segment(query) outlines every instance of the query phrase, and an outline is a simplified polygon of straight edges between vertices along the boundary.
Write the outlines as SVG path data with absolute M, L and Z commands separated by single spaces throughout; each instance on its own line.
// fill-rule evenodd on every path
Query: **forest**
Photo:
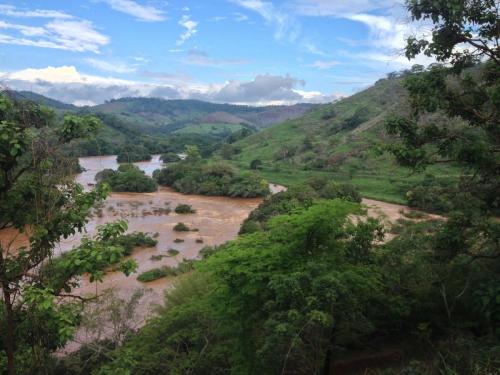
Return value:
M 276 374 L 491 375 L 500 373 L 500 26 L 498 1 L 490 0 L 472 1 L 407 0 L 404 5 L 413 23 L 426 22 L 432 31 L 428 38 L 408 37 L 403 54 L 412 61 L 423 54 L 436 62 L 393 73 L 367 89 L 334 103 L 294 107 L 292 116 L 283 106 L 257 108 L 195 101 L 121 98 L 100 105 L 102 111 L 61 105 L 6 90 L 0 94 L 0 374 L 134 375 L 161 374 Z M 181 128 L 201 128 L 214 107 L 227 114 L 215 116 L 238 124 L 231 132 L 188 133 L 162 131 L 165 117 Z M 77 157 L 116 154 L 116 169 L 101 168 L 84 187 L 74 177 L 83 171 Z M 376 214 L 369 200 L 404 205 L 395 220 Z M 145 287 L 125 295 L 98 289 L 112 278 L 119 284 Z M 149 134 L 126 118 L 145 118 L 145 107 L 158 115 Z M 152 154 L 160 154 L 161 168 L 149 173 L 133 163 L 152 160 Z M 72 350 L 65 350 L 80 337 L 83 327 L 93 334 Z M 266 116 L 288 117 L 276 125 L 263 120 Z M 151 228 L 137 231 L 136 222 L 147 219 Z M 142 311 L 153 299 L 154 307 L 145 316 Z M 148 289 L 161 293 L 143 300 Z M 231 226 L 230 237 L 219 227 Z

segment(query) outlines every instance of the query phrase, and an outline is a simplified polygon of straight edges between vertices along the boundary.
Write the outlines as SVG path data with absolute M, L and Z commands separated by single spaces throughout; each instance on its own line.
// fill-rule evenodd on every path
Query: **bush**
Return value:
M 197 211 L 193 209 L 191 205 L 184 204 L 180 204 L 176 206 L 175 211 L 178 214 L 191 214 L 196 212 Z
M 126 234 L 121 236 L 116 239 L 115 244 L 123 247 L 125 251 L 125 255 L 130 255 L 132 251 L 135 247 L 153 247 L 157 245 L 158 241 L 153 238 L 149 235 L 145 233 L 141 232 L 134 232 L 130 234 Z
M 144 272 L 140 274 L 137 278 L 138 281 L 143 282 L 148 282 L 156 280 L 162 278 L 170 276 L 178 276 L 184 273 L 192 271 L 194 268 L 194 260 L 184 260 L 175 267 L 164 266 L 159 268 L 155 268 Z
M 185 224 L 181 222 L 178 222 L 173 228 L 173 230 L 179 232 L 183 232 L 190 231 L 189 227 Z
M 121 164 L 117 171 L 106 169 L 96 174 L 95 180 L 99 183 L 106 183 L 110 186 L 112 191 L 117 192 L 136 192 L 140 193 L 145 192 L 153 192 L 157 190 L 157 186 L 156 182 L 137 167 L 132 164 Z
M 167 252 L 168 255 L 171 256 L 175 256 L 179 254 L 179 251 L 175 249 L 169 249 Z
M 427 175 L 424 179 L 421 184 L 415 186 L 410 190 L 408 191 L 406 195 L 409 206 L 428 212 L 448 213 L 453 207 L 454 190 L 453 186 L 445 181 L 436 179 L 433 175 Z
M 152 281 L 168 276 L 169 274 L 167 267 L 163 267 L 161 268 L 157 268 L 146 271 L 140 274 L 137 278 L 138 281 L 143 282 L 148 282 Z
M 160 160 L 164 161 L 162 162 L 165 163 L 170 163 L 177 162 L 181 160 L 179 156 L 175 153 L 171 152 L 169 152 L 162 155 L 161 154 Z
M 194 163 L 190 163 L 183 161 L 154 172 L 153 176 L 159 184 L 172 187 L 176 190 L 186 194 L 197 194 L 213 196 L 220 196 L 243 197 L 247 198 L 267 196 L 270 193 L 267 181 L 263 179 L 254 172 L 239 173 L 232 166 L 225 163 L 214 163 L 210 164 Z
M 152 157 L 148 150 L 142 146 L 125 146 L 117 156 L 117 163 L 131 163 L 143 161 L 151 161 Z
M 261 169 L 262 165 L 263 164 L 261 160 L 257 159 L 253 159 L 255 160 L 252 160 L 249 166 L 251 170 L 257 170 Z

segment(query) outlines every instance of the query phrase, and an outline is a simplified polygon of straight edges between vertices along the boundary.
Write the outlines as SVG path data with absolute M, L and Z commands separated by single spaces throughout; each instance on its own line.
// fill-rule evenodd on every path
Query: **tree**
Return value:
M 450 257 L 465 253 L 475 259 L 482 257 L 499 258 L 500 254 L 499 240 L 500 226 L 492 217 L 500 208 L 500 91 L 499 6 L 494 0 L 481 1 L 441 0 L 436 1 L 410 0 L 406 3 L 414 20 L 429 20 L 434 25 L 431 40 L 412 37 L 407 40 L 406 57 L 413 58 L 421 52 L 449 65 L 433 65 L 425 72 L 408 75 L 403 84 L 409 92 L 409 103 L 412 110 L 410 116 L 390 118 L 387 123 L 387 132 L 398 137 L 400 142 L 389 147 L 399 163 L 417 170 L 422 170 L 435 163 L 453 163 L 461 167 L 463 172 L 456 190 L 453 194 L 456 198 L 448 220 L 437 237 L 437 252 Z
M 113 239 L 127 228 L 125 223 L 110 224 L 100 229 L 94 239 L 84 239 L 80 248 L 66 257 L 63 263 L 65 267 L 57 268 L 57 273 L 47 272 L 57 242 L 83 230 L 91 207 L 106 197 L 106 189 L 86 192 L 70 178 L 73 162 L 61 153 L 61 147 L 96 130 L 101 123 L 92 116 L 65 115 L 62 124 L 57 123 L 52 112 L 33 103 L 15 101 L 6 94 L 0 94 L 0 214 L 0 230 L 10 230 L 22 241 L 0 241 L 0 287 L 2 291 L 2 300 L 0 306 L 0 330 L 6 357 L 8 374 L 13 375 L 20 367 L 20 361 L 16 364 L 16 354 L 28 349 L 33 351 L 33 363 L 40 359 L 36 355 L 47 347 L 51 350 L 61 346 L 71 335 L 76 320 L 74 306 L 70 303 L 63 303 L 57 298 L 80 298 L 70 294 L 76 276 L 88 271 L 96 281 L 101 278 L 103 263 L 115 262 L 120 258 L 121 248 L 112 245 Z M 125 272 L 129 272 L 134 268 L 132 263 L 123 264 Z
M 261 169 L 263 164 L 261 160 L 257 159 L 255 159 L 251 161 L 250 165 L 250 169 L 255 170 Z
M 495 64 L 500 65 L 500 48 L 499 44 L 500 30 L 498 23 L 500 9 L 497 0 L 475 0 L 471 1 L 459 0 L 407 0 L 406 4 L 413 20 L 430 20 L 433 25 L 431 40 L 417 38 L 413 36 L 407 40 L 406 55 L 410 60 L 420 53 L 434 57 L 439 61 L 450 62 L 453 67 L 459 70 L 479 59 L 491 59 Z M 464 44 L 466 48 L 457 48 L 460 44 Z
M 202 158 L 198 148 L 196 145 L 187 145 L 185 150 L 186 156 L 185 160 L 191 163 L 195 163 L 200 162 Z

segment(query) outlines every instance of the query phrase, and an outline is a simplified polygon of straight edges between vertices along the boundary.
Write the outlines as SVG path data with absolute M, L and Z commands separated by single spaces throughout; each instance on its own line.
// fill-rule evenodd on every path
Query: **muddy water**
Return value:
M 73 293 L 83 295 L 101 293 L 106 289 L 113 288 L 114 294 L 123 298 L 130 297 L 139 287 L 148 289 L 139 306 L 138 315 L 141 319 L 147 316 L 152 304 L 161 304 L 163 292 L 172 285 L 173 279 L 167 278 L 144 284 L 136 280 L 137 275 L 150 269 L 166 265 L 174 266 L 183 260 L 196 258 L 203 247 L 221 244 L 235 238 L 242 222 L 255 207 L 260 203 L 262 199 L 241 199 L 222 197 L 212 197 L 181 194 L 166 188 L 160 188 L 156 193 L 111 193 L 100 210 L 95 210 L 92 217 L 86 227 L 86 235 L 92 235 L 99 225 L 124 218 L 128 221 L 129 232 L 137 231 L 148 232 L 158 240 L 158 245 L 154 248 L 136 248 L 131 256 L 138 262 L 138 272 L 128 277 L 118 272 L 108 272 L 102 283 L 90 283 L 87 276 L 81 278 L 79 287 Z M 93 189 L 95 174 L 104 169 L 117 169 L 118 165 L 114 156 L 80 158 L 80 164 L 86 170 L 74 178 L 88 190 Z M 13 250 L 26 242 L 25 238 L 14 231 L 1 231 L 0 240 L 4 246 L 11 241 Z M 82 234 L 65 240 L 61 240 L 56 249 L 56 255 L 68 251 L 79 244 Z M 163 165 L 156 154 L 150 162 L 134 163 L 149 175 Z M 181 203 L 190 205 L 196 210 L 196 214 L 179 215 L 174 212 L 175 207 Z M 74 341 L 68 345 L 65 351 L 71 351 L 77 349 L 81 343 L 89 340 L 81 330 Z M 178 222 L 182 222 L 195 231 L 177 233 L 172 229 Z M 180 253 L 175 256 L 168 256 L 168 249 L 176 249 Z M 150 257 L 164 255 L 161 259 L 155 261 Z

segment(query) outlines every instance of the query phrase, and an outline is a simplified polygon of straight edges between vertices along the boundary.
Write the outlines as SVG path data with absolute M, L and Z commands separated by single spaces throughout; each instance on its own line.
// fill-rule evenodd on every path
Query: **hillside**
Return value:
M 312 176 L 324 175 L 343 182 L 349 182 L 359 187 L 364 196 L 404 204 L 406 192 L 414 185 L 422 180 L 423 176 L 411 176 L 408 170 L 396 165 L 390 155 L 380 152 L 389 140 L 384 130 L 384 120 L 388 114 L 406 111 L 406 93 L 400 83 L 400 79 L 383 79 L 367 89 L 352 96 L 331 104 L 321 105 L 296 119 L 287 121 L 246 138 L 233 145 L 242 151 L 232 158 L 232 162 L 242 168 L 248 168 L 253 159 L 262 161 L 262 173 L 273 182 L 287 184 L 307 179 Z M 445 169 L 431 168 L 427 172 L 444 178 L 456 172 L 448 165 Z
M 77 111 L 78 107 L 42 95 L 29 91 L 18 91 L 8 90 L 16 99 L 33 101 L 33 102 L 50 107 L 56 110 L 65 111 Z
M 113 114 L 124 120 L 133 121 L 138 128 L 149 133 L 172 133 L 192 126 L 196 129 L 203 124 L 244 124 L 256 128 L 264 128 L 282 121 L 299 117 L 315 106 L 308 104 L 299 104 L 292 106 L 276 106 L 256 107 L 237 105 L 211 103 L 195 100 L 168 100 L 157 98 L 123 98 L 109 101 L 103 104 L 88 108 L 89 111 Z

